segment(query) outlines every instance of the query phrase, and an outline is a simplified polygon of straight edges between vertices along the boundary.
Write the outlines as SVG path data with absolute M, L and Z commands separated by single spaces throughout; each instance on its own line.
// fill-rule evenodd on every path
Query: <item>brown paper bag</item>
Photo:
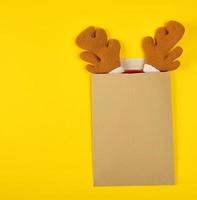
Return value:
M 172 129 L 170 83 L 170 75 L 167 71 L 163 73 L 151 73 L 129 74 L 100 74 L 92 75 L 92 116 L 93 138 L 93 157 L 94 185 L 97 186 L 107 185 L 111 186 L 116 185 L 153 185 L 174 184 L 173 152 Z

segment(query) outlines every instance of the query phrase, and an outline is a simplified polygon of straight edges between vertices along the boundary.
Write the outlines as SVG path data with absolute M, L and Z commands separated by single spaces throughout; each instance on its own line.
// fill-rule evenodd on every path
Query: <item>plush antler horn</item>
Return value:
M 76 40 L 77 45 L 86 51 L 82 52 L 80 55 L 81 59 L 91 64 L 87 64 L 87 70 L 93 73 L 107 73 L 120 66 L 120 56 L 119 58 L 120 50 L 120 45 L 118 41 L 113 39 L 108 41 L 106 32 L 102 29 L 97 29 L 93 27 L 90 27 L 86 29 L 80 34 L 79 35 Z
M 184 33 L 185 29 L 184 29 L 183 25 L 175 21 L 169 21 L 166 25 L 165 27 L 161 27 L 156 30 L 155 36 L 154 40 L 152 37 L 145 37 L 143 41 L 143 46 L 145 57 L 145 63 L 153 66 L 159 70 L 162 71 L 167 71 L 176 69 L 180 64 L 180 62 L 175 60 L 182 54 L 182 50 L 183 51 L 181 47 L 177 47 L 172 50 L 172 49 L 182 37 Z

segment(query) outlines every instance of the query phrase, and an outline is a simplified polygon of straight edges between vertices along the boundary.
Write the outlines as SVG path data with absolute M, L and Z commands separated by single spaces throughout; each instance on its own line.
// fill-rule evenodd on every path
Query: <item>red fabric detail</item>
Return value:
M 128 74 L 133 73 L 144 73 L 143 70 L 133 70 L 127 69 L 129 70 L 124 70 L 123 74 L 124 73 Z

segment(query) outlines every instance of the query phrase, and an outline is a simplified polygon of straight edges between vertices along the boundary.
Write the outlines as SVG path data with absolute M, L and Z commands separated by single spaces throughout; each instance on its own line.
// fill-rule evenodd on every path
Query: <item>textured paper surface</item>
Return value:
M 170 84 L 170 76 L 168 72 L 163 73 L 154 73 L 103 75 L 100 74 L 92 75 L 92 115 L 93 137 L 93 158 L 94 186 L 109 185 L 151 185 L 174 184 L 173 150 L 172 131 L 171 107 Z

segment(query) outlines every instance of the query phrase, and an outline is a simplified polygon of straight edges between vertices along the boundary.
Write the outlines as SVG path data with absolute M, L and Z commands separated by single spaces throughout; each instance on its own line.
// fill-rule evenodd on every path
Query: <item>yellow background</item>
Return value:
M 0 147 L 0 199 L 4 200 L 41 199 L 74 200 L 78 199 L 95 200 L 112 200 L 122 199 L 126 200 L 189 199 L 197 199 L 197 96 L 196 90 L 197 86 L 197 4 L 195 0 L 167 0 L 163 1 L 149 0 L 139 0 L 133 1 L 129 0 L 113 1 L 102 0 L 98 1 L 87 0 L 77 1 L 58 0 L 52 1 L 5 1 L 1 0 L 0 5 Z M 107 29 L 109 37 L 120 39 L 122 46 L 121 57 L 142 57 L 141 40 L 144 36 L 153 34 L 155 29 L 170 19 L 174 19 L 183 23 L 186 28 L 186 34 L 181 43 L 184 49 L 184 54 L 181 59 L 182 65 L 178 70 L 172 73 L 172 83 L 176 176 L 176 186 L 146 186 L 124 187 L 93 187 L 92 176 L 91 132 L 90 81 L 90 75 L 84 68 L 84 63 L 77 57 L 80 51 L 76 46 L 74 41 L 78 33 L 90 24 Z

